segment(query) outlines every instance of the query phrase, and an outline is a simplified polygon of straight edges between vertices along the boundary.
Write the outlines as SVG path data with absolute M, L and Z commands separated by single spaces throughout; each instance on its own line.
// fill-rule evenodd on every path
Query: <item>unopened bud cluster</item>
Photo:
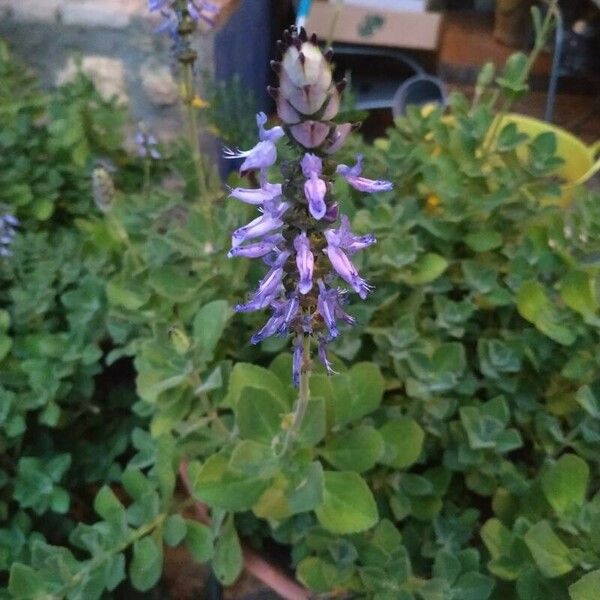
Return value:
M 369 193 L 392 190 L 392 183 L 362 178 L 362 156 L 357 157 L 355 166 L 336 165 L 330 156 L 343 145 L 353 128 L 351 123 L 336 124 L 332 121 L 338 114 L 344 82 L 335 83 L 332 76 L 331 52 L 322 53 L 315 36 L 308 39 L 305 31 L 292 29 L 279 44 L 282 60 L 271 63 L 279 78 L 279 87 L 269 89 L 276 101 L 278 114 L 284 125 L 266 129 L 267 116 L 261 113 L 257 118 L 260 142 L 249 151 L 226 150 L 227 158 L 242 158 L 241 172 L 258 171 L 260 188 L 236 188 L 231 191 L 231 197 L 258 207 L 262 214 L 251 222 L 233 232 L 230 257 L 261 258 L 270 269 L 248 301 L 235 307 L 240 312 L 271 309 L 272 315 L 263 328 L 252 337 L 253 344 L 273 335 L 295 334 L 293 381 L 298 386 L 301 371 L 310 359 L 304 356 L 303 336 L 312 336 L 318 341 L 318 356 L 328 372 L 333 372 L 326 351 L 327 343 L 339 336 L 339 322 L 354 325 L 355 319 L 344 310 L 348 294 L 348 290 L 337 285 L 340 279 L 364 300 L 372 287 L 359 274 L 351 259 L 352 255 L 376 242 L 373 235 L 358 236 L 352 233 L 348 217 L 341 215 L 332 189 L 335 176 L 341 176 L 354 188 Z M 277 162 L 277 142 L 286 135 L 298 149 L 297 159 L 281 167 L 284 183 L 269 183 L 267 170 Z

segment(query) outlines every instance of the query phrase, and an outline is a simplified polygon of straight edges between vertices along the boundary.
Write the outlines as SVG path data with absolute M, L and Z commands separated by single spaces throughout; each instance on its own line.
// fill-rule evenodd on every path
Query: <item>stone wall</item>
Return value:
M 15 53 L 38 72 L 44 85 L 51 86 L 65 81 L 75 73 L 77 62 L 90 75 L 104 96 L 117 95 L 120 101 L 128 105 L 133 123 L 144 120 L 163 140 L 176 136 L 180 126 L 180 113 L 178 105 L 178 87 L 174 76 L 175 70 L 169 50 L 169 36 L 156 34 L 157 15 L 150 14 L 147 9 L 147 0 L 0 0 L 0 37 L 8 42 Z M 214 73 L 214 32 L 196 35 L 200 70 Z

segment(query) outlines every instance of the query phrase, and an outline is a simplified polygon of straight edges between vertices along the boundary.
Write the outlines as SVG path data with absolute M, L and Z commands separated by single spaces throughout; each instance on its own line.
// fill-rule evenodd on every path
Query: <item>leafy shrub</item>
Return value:
M 165 548 L 184 543 L 195 560 L 210 563 L 221 583 L 231 584 L 242 570 L 242 539 L 259 546 L 271 539 L 289 548 L 298 579 L 317 594 L 384 600 L 595 599 L 600 577 L 598 468 L 600 393 L 598 354 L 597 243 L 600 220 L 599 195 L 582 190 L 566 209 L 558 201 L 556 141 L 552 133 L 529 139 L 510 124 L 497 125 L 490 67 L 481 74 L 475 103 L 455 94 L 448 112 L 413 110 L 371 148 L 357 141 L 347 152 L 362 151 L 368 163 L 395 180 L 396 190 L 367 205 L 341 180 L 334 191 L 358 231 L 376 231 L 379 244 L 366 255 L 360 269 L 378 288 L 370 303 L 351 307 L 362 323 L 334 346 L 336 376 L 317 370 L 311 379 L 311 400 L 293 452 L 280 455 L 274 442 L 288 428 L 296 394 L 289 379 L 291 360 L 279 339 L 252 349 L 247 343 L 255 318 L 231 318 L 231 308 L 259 274 L 225 258 L 228 231 L 244 217 L 226 205 L 216 187 L 200 200 L 213 204 L 213 228 L 206 223 L 183 145 L 160 169 L 180 175 L 181 186 L 169 192 L 155 180 L 142 193 L 143 169 L 124 154 L 109 116 L 115 107 L 102 102 L 83 79 L 46 100 L 18 70 L 4 81 L 13 117 L 6 122 L 5 189 L 40 181 L 45 184 L 4 200 L 24 222 L 10 258 L 0 264 L 0 424 L 2 428 L 0 568 L 10 572 L 6 598 L 97 598 L 128 586 L 145 593 L 159 584 Z M 114 203 L 104 216 L 93 207 L 86 168 L 98 154 L 119 164 Z M 517 56 L 496 81 L 507 99 L 523 93 L 527 63 Z M 175 486 L 180 470 L 194 500 L 210 507 L 211 524 L 197 522 L 181 505 L 187 499 Z M 27 164 L 29 142 L 45 149 L 46 167 L 32 177 L 41 160 Z M 84 113 L 78 143 L 62 137 Z M 53 190 L 50 209 L 38 210 L 45 185 Z M 100 146 L 92 132 L 104 128 L 115 136 Z

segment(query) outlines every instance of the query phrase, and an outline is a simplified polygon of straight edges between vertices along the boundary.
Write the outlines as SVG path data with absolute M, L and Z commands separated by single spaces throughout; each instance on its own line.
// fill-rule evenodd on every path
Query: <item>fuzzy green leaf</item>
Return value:
M 385 450 L 383 456 L 380 460 L 381 463 L 399 469 L 406 469 L 415 463 L 418 459 L 421 453 L 425 435 L 424 431 L 414 419 L 406 417 L 401 419 L 391 420 L 378 430 L 383 439 L 385 446 Z
M 323 457 L 337 469 L 350 471 L 363 472 L 373 467 L 383 454 L 384 444 L 381 434 L 370 426 L 360 426 L 355 429 L 338 434 L 329 441 L 323 450 Z
M 369 529 L 377 523 L 378 517 L 377 505 L 367 484 L 357 473 L 349 472 L 325 472 L 325 483 L 323 503 L 316 510 L 317 518 L 322 527 L 333 533 L 344 534 L 356 533 Z
M 163 560 L 162 549 L 151 536 L 147 536 L 135 542 L 133 549 L 133 556 L 129 571 L 131 582 L 134 588 L 141 592 L 145 592 L 151 589 L 157 583 L 160 578 L 162 571 Z
M 573 454 L 565 454 L 542 475 L 542 488 L 548 501 L 559 516 L 563 517 L 571 514 L 584 504 L 590 473 L 589 465 L 581 458 Z

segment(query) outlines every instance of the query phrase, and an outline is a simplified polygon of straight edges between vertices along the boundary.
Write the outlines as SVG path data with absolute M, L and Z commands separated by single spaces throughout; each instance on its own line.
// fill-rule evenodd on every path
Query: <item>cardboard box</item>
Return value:
M 434 50 L 438 48 L 443 17 L 441 13 L 427 12 L 401 12 L 394 10 L 383 10 L 375 7 L 345 6 L 339 11 L 336 5 L 323 1 L 318 1 L 313 4 L 306 26 L 308 33 L 315 33 L 322 39 L 328 39 L 334 26 L 334 41 L 346 43 L 423 50 Z

